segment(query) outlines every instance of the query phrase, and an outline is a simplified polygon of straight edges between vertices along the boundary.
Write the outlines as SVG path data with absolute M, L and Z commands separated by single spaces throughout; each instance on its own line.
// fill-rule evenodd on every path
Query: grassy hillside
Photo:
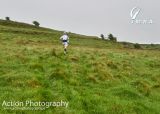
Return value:
M 59 38 L 63 32 L 44 28 L 39 28 L 26 24 L 14 22 L 8 22 L 1 20 L 0 23 L 0 103 L 4 101 L 23 101 L 27 100 L 40 101 L 57 101 L 62 100 L 70 102 L 68 108 L 62 107 L 55 108 L 54 106 L 42 111 L 33 111 L 29 110 L 25 111 L 21 110 L 6 110 L 0 105 L 0 114 L 66 114 L 158 114 L 160 110 L 160 52 L 157 50 L 140 50 L 124 48 L 122 44 L 99 40 L 98 38 L 74 34 L 70 32 L 70 43 L 68 55 L 64 55 L 62 46 Z

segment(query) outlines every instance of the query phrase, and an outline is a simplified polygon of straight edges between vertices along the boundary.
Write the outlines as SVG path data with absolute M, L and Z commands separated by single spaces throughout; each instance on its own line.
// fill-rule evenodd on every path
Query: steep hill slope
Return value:
M 160 111 L 160 58 L 160 52 L 157 50 L 139 50 L 123 48 L 123 44 L 103 41 L 95 37 L 92 37 L 70 33 L 70 40 L 69 53 L 66 55 L 63 54 L 63 49 L 59 38 L 63 32 L 44 28 L 39 28 L 23 23 L 0 21 L 0 104 L 4 101 L 21 101 L 23 102 L 27 100 L 38 101 L 59 101 L 61 100 L 70 102 L 67 108 L 63 107 L 51 107 L 44 110 L 33 111 L 4 109 L 4 106 L 0 105 L 0 113 L 7 114 L 11 113 L 36 114 L 129 114 L 127 113 L 136 114 L 158 114 Z

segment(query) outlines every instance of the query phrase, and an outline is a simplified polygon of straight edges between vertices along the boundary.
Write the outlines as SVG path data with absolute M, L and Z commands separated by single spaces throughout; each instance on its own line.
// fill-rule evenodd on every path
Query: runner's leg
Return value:
M 68 44 L 66 43 L 65 42 L 64 49 L 65 55 L 67 52 L 67 48 Z

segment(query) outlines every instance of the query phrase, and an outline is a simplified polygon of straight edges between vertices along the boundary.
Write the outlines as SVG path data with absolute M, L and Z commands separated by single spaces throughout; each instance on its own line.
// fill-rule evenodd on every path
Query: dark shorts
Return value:
M 63 42 L 67 42 L 67 40 L 63 40 Z

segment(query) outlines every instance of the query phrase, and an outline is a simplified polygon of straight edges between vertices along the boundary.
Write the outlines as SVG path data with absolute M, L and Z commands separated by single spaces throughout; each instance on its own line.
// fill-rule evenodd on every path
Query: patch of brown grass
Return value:
M 37 88 L 41 86 L 40 82 L 38 80 L 32 79 L 34 80 L 29 80 L 27 81 L 27 85 L 32 88 Z
M 137 88 L 139 92 L 140 92 L 146 96 L 149 96 L 151 93 L 151 86 L 149 82 L 141 80 L 137 80 L 139 81 L 134 82 L 135 87 Z

